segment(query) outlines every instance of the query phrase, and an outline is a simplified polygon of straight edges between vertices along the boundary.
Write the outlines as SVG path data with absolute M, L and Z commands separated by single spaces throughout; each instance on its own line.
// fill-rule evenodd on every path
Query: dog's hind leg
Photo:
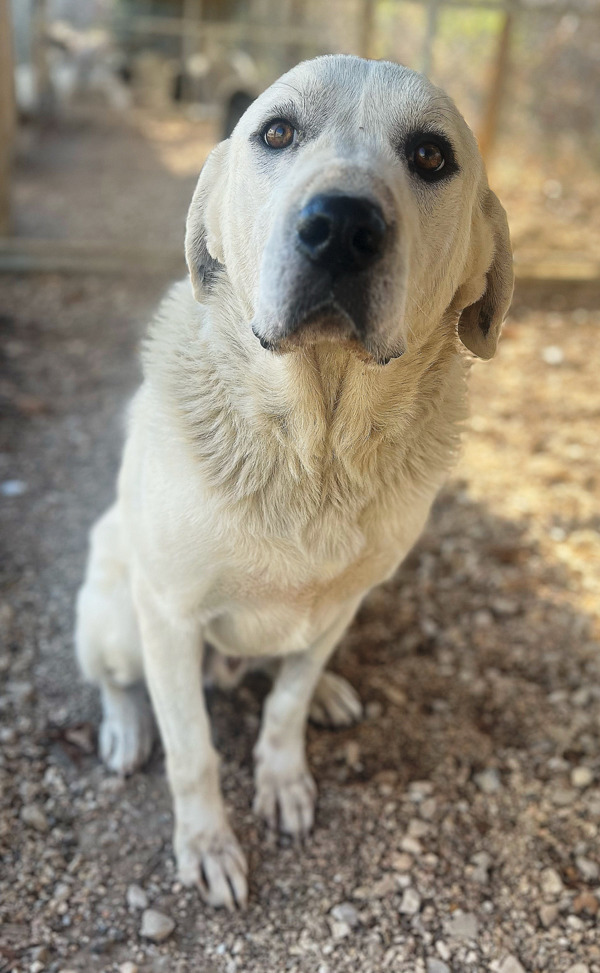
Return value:
M 144 673 L 139 631 L 131 594 L 128 566 L 123 551 L 117 510 L 114 506 L 98 522 L 91 532 L 91 547 L 86 578 L 77 598 L 76 651 L 83 674 L 100 688 L 103 711 L 103 719 L 99 734 L 100 756 L 109 769 L 123 775 L 131 773 L 146 761 L 152 749 L 155 733 L 152 711 L 143 683 Z
M 313 694 L 309 712 L 310 721 L 321 726 L 337 728 L 349 726 L 361 720 L 363 712 L 362 704 L 356 691 L 345 678 L 330 671 L 324 671 L 321 675 Z

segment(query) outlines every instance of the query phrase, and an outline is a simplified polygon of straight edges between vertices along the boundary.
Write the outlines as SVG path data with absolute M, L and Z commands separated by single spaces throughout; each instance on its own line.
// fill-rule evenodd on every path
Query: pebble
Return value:
M 9 693 L 16 701 L 19 706 L 34 699 L 35 695 L 35 690 L 33 684 L 28 681 L 15 680 L 7 683 L 7 689 Z
M 142 920 L 140 932 L 141 936 L 157 943 L 163 942 L 170 936 L 175 927 L 175 922 L 168 916 L 154 909 L 146 909 L 142 915 Z
M 542 353 L 542 358 L 545 363 L 552 366 L 556 366 L 562 364 L 564 360 L 564 352 L 559 346 L 551 345 L 543 348 Z
M 542 870 L 540 883 L 542 892 L 545 896 L 554 897 L 558 896 L 563 890 L 563 883 L 559 875 L 555 869 L 551 868 L 546 868 Z
M 23 495 L 27 489 L 27 484 L 23 481 L 16 479 L 3 481 L 0 485 L 0 492 L 4 497 L 11 498 Z
M 34 948 L 32 952 L 32 960 L 35 962 L 41 962 L 44 966 L 50 958 L 50 952 L 47 946 L 41 945 Z
M 126 900 L 130 909 L 135 910 L 145 910 L 148 906 L 148 898 L 144 890 L 138 884 L 132 884 L 128 886 L 126 894 Z
M 427 962 L 426 969 L 428 973 L 450 973 L 450 969 L 448 965 L 444 962 L 436 958 L 430 958 L 425 962 Z
M 399 908 L 399 912 L 406 915 L 414 915 L 418 913 L 421 905 L 421 900 L 420 896 L 416 890 L 410 886 L 405 889 L 403 895 Z
M 411 855 L 405 852 L 401 852 L 395 854 L 392 858 L 392 867 L 395 871 L 402 872 L 406 872 L 410 871 L 413 865 L 413 859 Z
M 419 807 L 419 812 L 422 818 L 428 821 L 434 820 L 437 808 L 437 803 L 435 798 L 427 798 Z
M 127 961 L 119 966 L 119 973 L 139 973 L 139 968 L 136 963 L 131 961 Z
M 576 865 L 580 873 L 585 880 L 590 882 L 594 882 L 598 880 L 600 874 L 600 870 L 597 863 L 581 856 L 575 858 Z
M 574 767 L 571 773 L 571 782 L 574 788 L 582 789 L 588 787 L 594 781 L 594 775 L 591 769 L 585 766 Z
M 351 932 L 351 927 L 345 922 L 334 921 L 330 921 L 331 935 L 334 940 L 339 941 L 349 936 Z
M 545 928 L 551 927 L 555 921 L 558 915 L 558 906 L 554 904 L 546 904 L 540 907 L 539 912 L 540 921 Z
M 46 816 L 40 806 L 36 804 L 27 804 L 22 807 L 20 816 L 22 821 L 28 826 L 41 833 L 47 833 L 50 827 Z
M 406 835 L 402 840 L 400 845 L 402 850 L 418 858 L 422 853 L 422 846 L 419 840 L 415 836 Z
M 435 945 L 437 951 L 442 960 L 449 960 L 451 956 L 451 952 L 447 944 L 442 940 L 438 940 Z
M 576 913 L 580 913 L 584 912 L 594 916 L 598 913 L 600 907 L 600 903 L 594 894 L 589 891 L 585 891 L 577 895 L 573 901 L 573 909 Z
M 577 791 L 572 788 L 558 788 L 552 793 L 551 798 L 552 802 L 557 806 L 567 806 L 573 803 L 577 797 Z
M 457 939 L 476 939 L 478 932 L 478 920 L 474 913 L 470 913 L 456 912 L 446 923 L 446 927 L 448 934 Z
M 500 967 L 498 973 L 526 973 L 522 965 L 517 958 L 512 955 L 510 955 L 505 958 Z
M 488 852 L 482 851 L 472 856 L 471 861 L 475 866 L 475 867 L 471 875 L 472 880 L 482 885 L 489 883 L 489 871 L 492 859 Z
M 586 964 L 582 963 L 577 963 L 568 968 L 567 973 L 589 973 L 589 968 Z
M 479 790 L 486 794 L 491 794 L 496 793 L 502 788 L 501 779 L 498 770 L 494 768 L 489 768 L 474 775 L 474 780 Z
M 345 923 L 351 928 L 355 927 L 359 924 L 360 920 L 358 912 L 354 906 L 348 902 L 344 902 L 334 906 L 331 910 L 331 914 L 334 919 L 339 922 Z

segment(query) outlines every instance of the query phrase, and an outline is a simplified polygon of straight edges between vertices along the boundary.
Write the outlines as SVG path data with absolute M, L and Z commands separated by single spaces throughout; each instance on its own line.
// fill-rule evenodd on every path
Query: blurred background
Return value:
M 229 132 L 251 99 L 296 61 L 330 51 L 395 60 L 425 73 L 452 95 L 479 138 L 493 184 L 509 211 L 518 274 L 529 277 L 582 279 L 597 275 L 600 268 L 600 198 L 597 190 L 600 161 L 600 6 L 596 0 L 329 0 L 150 0 L 0 0 L 1 90 L 0 261 L 16 269 L 124 265 L 114 246 L 128 249 L 127 263 L 180 270 L 183 219 L 193 182 L 210 146 Z

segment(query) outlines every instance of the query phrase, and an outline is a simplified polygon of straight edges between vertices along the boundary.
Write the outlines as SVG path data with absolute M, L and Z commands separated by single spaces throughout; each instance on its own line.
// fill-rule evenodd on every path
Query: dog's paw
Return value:
M 314 693 L 310 708 L 309 715 L 310 720 L 319 725 L 329 727 L 346 727 L 361 720 L 363 713 L 363 708 L 358 694 L 346 679 L 330 671 L 324 671 L 321 676 Z
M 224 907 L 232 912 L 237 906 L 241 909 L 246 908 L 248 895 L 246 859 L 233 832 L 225 826 L 215 832 L 181 836 L 176 836 L 175 843 L 179 878 L 185 886 L 197 886 L 203 899 L 212 907 Z
M 121 689 L 112 687 L 103 692 L 104 717 L 99 732 L 99 752 L 102 760 L 109 770 L 124 776 L 132 773 L 146 762 L 152 750 L 155 734 L 154 720 L 150 705 L 141 689 Z
M 305 768 L 294 774 L 275 774 L 262 762 L 256 768 L 256 791 L 254 803 L 254 812 L 263 819 L 271 830 L 278 830 L 295 838 L 304 838 L 311 831 L 314 821 L 314 813 L 317 790 L 315 783 L 309 771 Z

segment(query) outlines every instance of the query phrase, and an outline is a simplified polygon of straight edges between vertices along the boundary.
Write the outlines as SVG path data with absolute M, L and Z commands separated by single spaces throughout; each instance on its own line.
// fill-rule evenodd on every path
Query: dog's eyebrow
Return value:
M 285 119 L 297 127 L 299 123 L 299 113 L 298 106 L 292 101 L 274 103 L 270 108 L 265 108 L 262 116 L 262 120 L 259 124 L 257 132 L 261 132 L 269 121 L 277 119 Z

